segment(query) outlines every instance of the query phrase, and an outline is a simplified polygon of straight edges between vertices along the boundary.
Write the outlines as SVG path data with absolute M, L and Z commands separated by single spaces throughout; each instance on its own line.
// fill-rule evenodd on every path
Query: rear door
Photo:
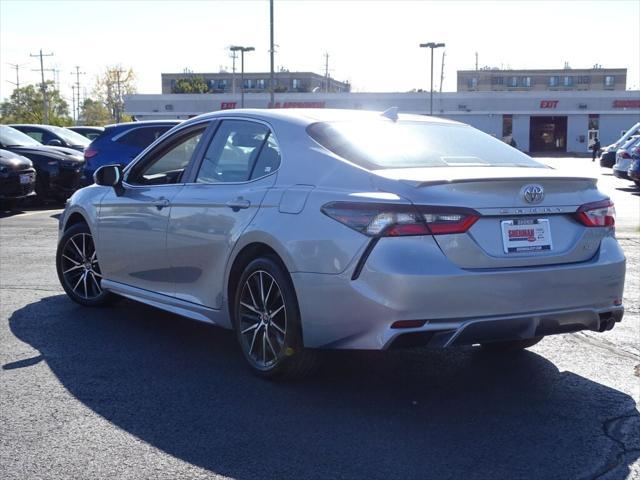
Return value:
M 172 269 L 176 273 L 175 296 L 184 300 L 217 309 L 222 307 L 224 273 L 229 256 L 238 238 L 256 214 L 267 191 L 275 182 L 277 170 L 280 164 L 280 150 L 272 130 L 266 123 L 241 119 L 227 119 L 221 121 L 213 138 L 207 147 L 200 164 L 193 174 L 191 179 L 173 200 L 167 238 L 167 250 Z

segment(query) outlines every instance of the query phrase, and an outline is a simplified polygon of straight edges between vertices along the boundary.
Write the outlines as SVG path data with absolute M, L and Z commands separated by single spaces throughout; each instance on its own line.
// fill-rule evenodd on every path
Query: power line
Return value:
M 17 93 L 16 92 L 17 98 L 18 103 L 20 99 L 20 86 L 19 71 L 20 67 L 26 66 L 26 64 L 17 64 L 7 63 L 10 67 L 16 70 L 16 82 L 13 82 L 9 80 L 7 80 L 7 82 L 13 85 L 15 85 Z
M 43 96 L 43 119 L 44 123 L 49 124 L 49 117 L 46 86 L 44 75 L 45 70 L 43 63 L 43 57 L 49 57 L 54 55 L 53 53 L 43 54 L 42 50 L 41 48 L 38 54 L 30 54 L 30 57 L 39 57 L 40 61 L 41 83 L 41 88 Z M 52 71 L 52 69 L 48 69 L 45 71 Z

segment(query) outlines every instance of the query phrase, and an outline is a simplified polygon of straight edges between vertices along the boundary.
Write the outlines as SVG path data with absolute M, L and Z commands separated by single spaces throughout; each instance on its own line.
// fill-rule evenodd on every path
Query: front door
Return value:
M 158 293 L 169 295 L 173 294 L 174 277 L 167 257 L 166 246 L 167 229 L 171 204 L 184 186 L 182 178 L 185 169 L 189 164 L 206 127 L 201 126 L 169 138 L 148 153 L 127 172 L 121 193 L 111 189 L 102 200 L 98 218 L 98 251 L 103 275 L 106 279 Z
M 221 308 L 223 296 L 224 274 L 229 256 L 237 240 L 256 214 L 268 189 L 273 186 L 280 161 L 279 147 L 273 134 L 266 124 L 251 121 L 230 119 L 222 121 L 207 149 L 198 170 L 193 173 L 192 182 L 186 184 L 173 201 L 167 239 L 167 256 L 176 275 L 175 294 L 178 298 L 216 309 Z

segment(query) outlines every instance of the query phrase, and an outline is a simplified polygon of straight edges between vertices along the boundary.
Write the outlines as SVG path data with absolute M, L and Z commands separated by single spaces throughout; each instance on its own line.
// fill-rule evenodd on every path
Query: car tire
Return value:
M 234 297 L 233 319 L 237 338 L 243 355 L 251 369 L 257 376 L 267 379 L 300 379 L 312 373 L 318 367 L 318 355 L 316 351 L 304 348 L 299 310 L 294 288 L 288 274 L 276 258 L 267 256 L 255 259 L 246 266 L 236 286 Z
M 484 343 L 480 345 L 485 351 L 498 353 L 503 352 L 513 352 L 522 350 L 530 347 L 535 345 L 541 341 L 545 337 L 541 336 L 528 339 L 497 342 Z
M 102 276 L 95 249 L 91 232 L 87 224 L 82 222 L 73 225 L 66 230 L 60 240 L 56 254 L 56 267 L 59 280 L 69 298 L 82 305 L 93 307 L 104 306 L 111 302 L 115 296 L 111 293 L 102 289 L 101 284 Z

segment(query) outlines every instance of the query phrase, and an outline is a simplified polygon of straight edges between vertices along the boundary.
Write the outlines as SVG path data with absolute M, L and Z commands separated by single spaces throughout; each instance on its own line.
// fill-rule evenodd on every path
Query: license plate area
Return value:
M 31 174 L 20 174 L 19 177 L 20 184 L 27 184 L 31 183 L 32 179 Z
M 525 218 L 521 219 L 504 220 L 501 223 L 504 254 L 509 254 L 531 252 L 538 252 L 551 251 L 553 247 L 551 233 L 550 223 L 548 219 L 540 219 Z

